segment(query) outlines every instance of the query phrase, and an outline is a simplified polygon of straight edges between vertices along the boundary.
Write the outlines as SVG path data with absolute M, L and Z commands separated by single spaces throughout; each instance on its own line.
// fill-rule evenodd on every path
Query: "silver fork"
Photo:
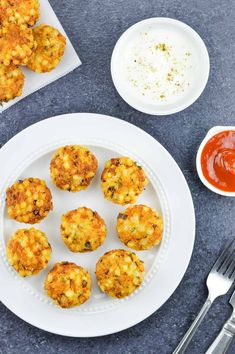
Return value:
M 217 260 L 210 272 L 207 278 L 208 297 L 201 310 L 175 350 L 172 354 L 180 354 L 184 353 L 187 347 L 205 316 L 212 304 L 214 300 L 218 297 L 227 293 L 235 278 L 235 249 L 234 247 L 235 243 L 235 239 L 226 245 L 224 250 Z
M 235 334 L 235 292 L 234 290 L 233 294 L 230 299 L 229 302 L 233 308 L 233 311 L 231 316 L 230 317 L 225 323 L 223 327 L 218 335 L 210 347 L 205 354 L 221 354 L 221 353 L 225 354 L 227 351 L 232 341 Z

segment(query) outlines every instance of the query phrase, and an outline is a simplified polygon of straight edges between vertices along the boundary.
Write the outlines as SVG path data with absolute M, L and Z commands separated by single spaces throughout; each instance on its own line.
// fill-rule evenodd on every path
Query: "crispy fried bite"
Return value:
M 145 205 L 137 205 L 133 206 L 129 206 L 126 210 L 119 213 L 117 221 L 117 226 L 116 228 L 120 239 L 126 246 L 131 248 L 135 250 L 146 250 L 151 248 L 160 243 L 162 238 L 163 225 L 163 221 L 156 211 L 149 207 Z
M 44 181 L 37 178 L 27 178 L 27 179 L 16 181 L 11 187 L 7 189 L 6 196 L 7 209 L 9 217 L 19 222 L 31 224 L 39 223 L 40 221 L 44 219 L 53 208 L 52 197 L 51 193 L 49 189 Z
M 81 305 L 90 298 L 91 290 L 91 278 L 87 270 L 79 266 L 74 263 L 64 262 L 56 263 L 47 276 L 44 283 L 44 288 L 48 296 L 52 298 L 56 304 L 63 308 L 69 308 Z
M 16 66 L 12 64 L 13 65 L 6 66 L 2 64 L 0 64 L 0 102 L 7 102 L 21 95 L 22 93 L 22 89 L 24 85 L 24 76 L 21 69 Z
M 42 231 L 33 228 L 29 229 L 21 229 L 17 230 L 9 241 L 7 245 L 7 257 L 9 262 L 13 267 L 19 274 L 20 276 L 24 277 L 38 274 L 40 271 L 46 267 L 51 257 L 51 247 L 46 236 Z
M 77 209 L 70 211 L 62 216 L 61 231 L 63 241 L 72 252 L 87 252 L 95 250 L 102 245 L 106 237 L 107 232 L 105 223 L 98 213 L 86 207 L 81 207 Z
M 57 66 L 61 60 L 65 50 L 66 44 L 66 39 L 58 30 L 53 27 L 48 25 L 43 24 L 33 29 L 33 33 L 37 46 L 36 50 L 34 51 L 27 64 L 28 68 L 38 73 L 42 73 L 49 72 Z
M 37 0 L 0 0 L 0 22 L 3 26 L 4 25 L 8 23 L 12 23 L 20 25 L 25 24 L 31 26 L 33 26 L 39 18 L 40 15 L 39 10 L 39 1 Z
M 8 24 L 0 28 L 0 62 L 6 65 L 14 64 L 17 65 L 26 65 L 34 50 L 36 45 L 33 34 L 32 29 L 28 28 L 27 25 Z
M 99 260 L 96 265 L 96 275 L 98 283 L 102 291 L 112 297 L 123 298 L 131 294 L 140 286 L 143 281 L 144 277 L 144 263 L 133 253 L 128 251 L 122 250 L 113 250 L 104 254 Z
M 82 146 L 76 145 L 71 145 L 59 148 L 55 153 L 51 161 L 50 168 L 51 177 L 54 184 L 60 189 L 75 192 L 86 189 L 95 175 L 98 165 L 97 159 L 88 148 Z
M 105 198 L 117 204 L 125 205 L 128 204 L 134 204 L 139 196 L 142 192 L 147 184 L 148 184 L 148 180 L 142 167 L 138 166 L 134 161 L 127 157 L 121 157 L 117 158 L 113 158 L 106 162 L 104 170 L 101 177 L 101 182 L 102 190 L 104 194 Z

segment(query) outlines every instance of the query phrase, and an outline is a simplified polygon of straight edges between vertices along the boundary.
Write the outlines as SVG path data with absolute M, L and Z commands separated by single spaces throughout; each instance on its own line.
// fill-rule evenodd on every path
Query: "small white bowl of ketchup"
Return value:
M 199 177 L 203 184 L 212 191 L 218 194 L 225 196 L 235 197 L 235 126 L 217 126 L 210 129 L 201 144 L 197 152 L 196 165 Z

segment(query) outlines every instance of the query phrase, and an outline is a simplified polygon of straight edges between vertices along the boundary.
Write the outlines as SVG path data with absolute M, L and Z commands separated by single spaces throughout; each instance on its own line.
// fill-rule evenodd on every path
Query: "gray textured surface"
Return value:
M 31 124 L 50 116 L 70 112 L 88 111 L 112 115 L 133 123 L 148 132 L 162 143 L 174 157 L 182 169 L 189 184 L 194 199 L 197 221 L 197 234 L 195 248 L 191 262 L 183 281 L 170 299 L 159 311 L 135 327 L 120 333 L 102 338 L 86 339 L 65 338 L 47 333 L 32 327 L 18 318 L 0 304 L 0 353 L 31 353 L 137 353 L 171 353 L 198 311 L 206 296 L 205 278 L 220 248 L 226 240 L 235 235 L 234 228 L 235 205 L 234 200 L 218 196 L 205 189 L 199 181 L 195 169 L 195 152 L 201 140 L 209 128 L 215 125 L 235 125 L 235 96 L 234 91 L 235 73 L 234 69 L 235 57 L 235 30 L 234 26 L 235 0 L 151 0 L 147 1 L 139 0 L 70 0 L 51 0 L 54 9 L 71 39 L 83 62 L 82 66 L 74 72 L 23 100 L 0 116 L 0 144 L 2 145 L 19 131 Z M 185 111 L 171 116 L 156 118 L 139 113 L 128 106 L 117 94 L 112 84 L 109 67 L 113 46 L 122 32 L 135 22 L 152 16 L 167 16 L 181 20 L 192 26 L 204 39 L 209 51 L 211 62 L 211 71 L 208 84 L 203 94 L 198 101 Z M 197 354 L 204 353 L 231 310 L 227 304 L 228 296 L 224 296 L 215 303 L 188 350 L 188 354 Z M 229 353 L 235 353 L 235 339 Z

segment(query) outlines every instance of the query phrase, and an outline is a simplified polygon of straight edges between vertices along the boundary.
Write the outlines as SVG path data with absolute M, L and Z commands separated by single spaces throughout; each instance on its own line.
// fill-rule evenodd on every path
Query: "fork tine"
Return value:
M 232 273 L 230 278 L 233 280 L 235 279 L 235 268 L 233 272 L 234 273 Z
M 227 257 L 223 263 L 219 268 L 218 271 L 224 274 L 228 271 L 227 270 L 234 258 L 234 250 L 235 252 L 234 248 L 231 247 L 230 251 L 228 253 Z
M 219 268 L 223 263 L 227 257 L 228 251 L 229 253 L 230 248 L 234 242 L 235 240 L 234 238 L 232 241 L 228 242 L 224 250 L 219 257 L 215 263 L 212 269 L 218 271 Z
M 234 280 L 235 274 L 235 258 L 233 258 L 233 260 L 229 266 L 225 274 L 228 278 L 233 278 Z

